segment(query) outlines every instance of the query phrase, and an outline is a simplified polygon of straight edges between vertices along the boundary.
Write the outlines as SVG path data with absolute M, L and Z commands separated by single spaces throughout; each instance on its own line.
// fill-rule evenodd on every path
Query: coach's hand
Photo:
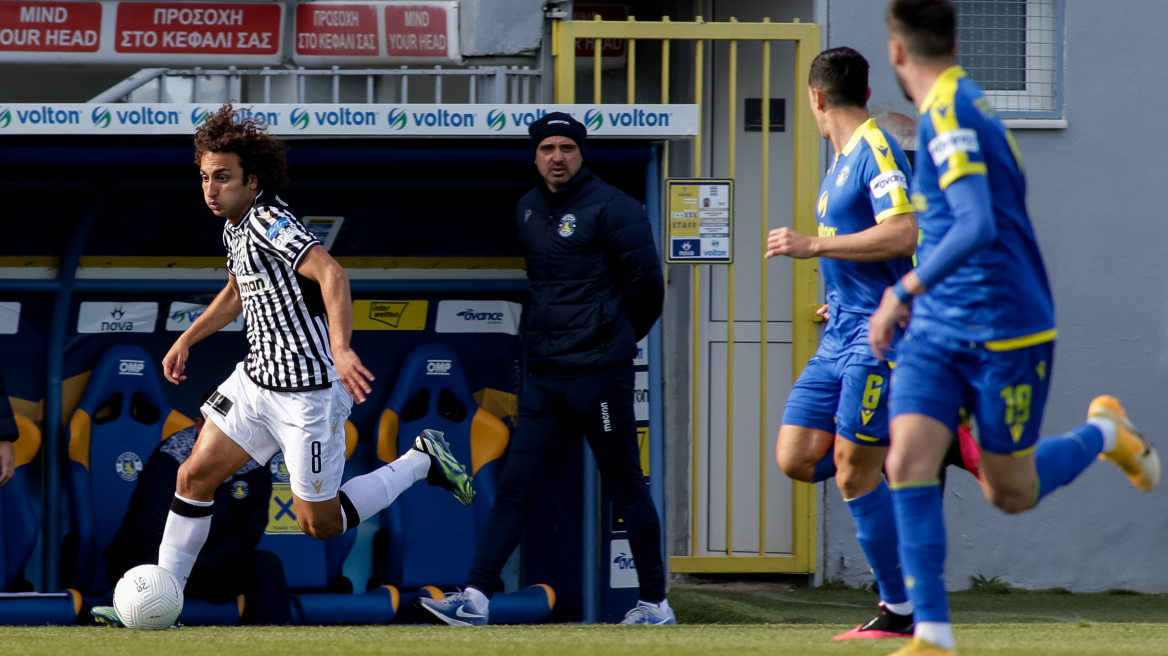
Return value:
M 895 326 L 907 327 L 911 312 L 911 304 L 901 303 L 890 286 L 885 292 L 880 305 L 870 319 L 869 342 L 874 355 L 881 360 L 885 360 L 885 353 L 891 348 Z
M 15 456 L 12 442 L 8 441 L 0 441 L 0 487 L 5 486 L 14 474 L 15 468 Z
M 783 255 L 797 259 L 807 259 L 815 256 L 815 238 L 803 234 L 789 227 L 780 227 L 769 232 L 765 257 L 770 258 L 776 255 Z
M 184 375 L 185 365 L 189 355 L 189 349 L 180 337 L 174 344 L 163 359 L 164 376 L 167 381 L 177 385 L 188 378 Z
M 374 380 L 373 374 L 363 366 L 357 354 L 351 349 L 337 349 L 334 353 L 335 362 L 341 381 L 356 403 L 363 403 L 366 399 L 366 394 L 371 393 L 372 389 L 369 383 Z

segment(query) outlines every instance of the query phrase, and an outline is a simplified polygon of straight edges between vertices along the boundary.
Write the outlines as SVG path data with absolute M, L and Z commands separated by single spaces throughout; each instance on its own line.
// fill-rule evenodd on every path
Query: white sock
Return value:
M 210 514 L 199 517 L 190 517 L 179 514 L 172 509 L 168 515 L 159 552 L 158 562 L 159 566 L 173 574 L 184 589 L 199 553 L 206 541 L 209 534 L 212 518 Z M 212 501 L 203 502 L 186 499 L 176 494 L 175 499 L 197 508 L 211 509 Z
M 473 587 L 468 587 L 463 591 L 471 604 L 472 610 L 477 613 L 482 613 L 488 608 L 490 600 L 479 590 Z
M 348 497 L 363 522 L 390 505 L 403 492 L 416 482 L 427 478 L 430 462 L 429 456 L 412 449 L 398 459 L 368 474 L 351 479 L 340 488 Z
M 914 636 L 946 650 L 950 650 L 955 649 L 955 642 L 952 630 L 952 625 L 948 622 L 915 622 Z
M 884 601 L 883 602 L 884 607 L 890 612 L 899 615 L 908 615 L 913 613 L 914 608 L 912 602 L 910 601 L 895 603 Z
M 1100 429 L 1104 440 L 1103 453 L 1108 453 L 1115 448 L 1117 441 L 1117 428 L 1114 422 L 1110 419 L 1103 417 L 1091 417 L 1085 422 Z

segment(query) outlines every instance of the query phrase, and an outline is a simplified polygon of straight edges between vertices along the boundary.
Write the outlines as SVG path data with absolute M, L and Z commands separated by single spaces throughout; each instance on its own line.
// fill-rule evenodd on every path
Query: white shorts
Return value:
M 248 377 L 242 362 L 201 409 L 203 414 L 258 462 L 264 464 L 279 451 L 283 452 L 293 494 L 305 501 L 325 501 L 335 497 L 342 481 L 346 453 L 345 424 L 352 408 L 352 398 L 338 379 L 327 389 L 299 392 L 280 392 L 260 387 Z

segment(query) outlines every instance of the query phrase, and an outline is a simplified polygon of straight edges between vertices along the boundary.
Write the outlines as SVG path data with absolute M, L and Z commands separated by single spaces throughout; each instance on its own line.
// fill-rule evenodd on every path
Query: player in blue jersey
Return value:
M 897 366 L 890 398 L 892 444 L 886 466 L 891 485 L 903 566 L 917 620 L 914 639 L 894 656 L 948 656 L 956 654 L 943 578 L 946 545 L 941 500 L 935 489 L 939 465 L 957 426 L 959 409 L 971 404 L 979 429 L 982 485 L 987 499 L 1010 514 L 1027 510 L 1052 491 L 1074 479 L 1100 455 L 1116 463 L 1139 490 L 1151 490 L 1160 480 L 1160 461 L 1154 449 L 1134 427 L 1116 398 L 1102 395 L 1089 404 L 1087 422 L 1063 436 L 1038 438 L 1050 378 L 1056 332 L 1051 291 L 1025 205 L 1026 186 L 1019 151 L 1010 133 L 994 113 L 979 87 L 956 64 L 956 13 L 949 0 L 893 0 L 888 7 L 889 56 L 901 86 L 920 111 L 917 159 L 911 193 L 924 236 L 918 251 L 919 265 L 888 290 L 871 320 L 870 341 L 878 357 L 890 345 L 895 325 L 907 325 L 907 333 L 897 345 Z
M 868 62 L 854 49 L 843 47 L 824 51 L 812 61 L 807 95 L 821 135 L 830 140 L 837 154 L 820 188 L 816 208 L 818 236 L 804 235 L 786 227 L 770 231 L 766 256 L 819 257 L 827 289 L 828 324 L 819 347 L 794 385 L 787 402 L 776 447 L 779 464 L 790 477 L 803 481 L 824 480 L 834 469 L 837 484 L 856 522 L 858 539 L 879 584 L 881 612 L 876 618 L 836 638 L 904 637 L 912 634 L 913 616 L 899 565 L 894 515 L 889 490 L 881 471 L 889 445 L 886 402 L 890 365 L 872 355 L 868 345 L 868 319 L 878 306 L 883 291 L 908 271 L 917 240 L 917 222 L 908 195 L 908 161 L 895 141 L 879 128 L 868 113 Z M 834 446 L 834 459 L 823 457 Z

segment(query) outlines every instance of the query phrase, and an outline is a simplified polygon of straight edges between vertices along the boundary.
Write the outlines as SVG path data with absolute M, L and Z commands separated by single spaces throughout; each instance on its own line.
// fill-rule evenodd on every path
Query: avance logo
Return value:
M 93 109 L 91 117 L 95 127 L 100 128 L 105 128 L 109 126 L 112 119 L 111 112 L 102 106 L 98 106 Z
M 585 113 L 584 122 L 587 130 L 591 132 L 598 130 L 603 127 L 603 117 L 602 112 L 598 109 L 594 108 L 589 110 Z
M 492 110 L 487 114 L 488 127 L 494 131 L 501 131 L 506 125 L 505 113 L 501 110 Z
M 4 128 L 8 127 L 11 121 L 11 111 L 6 107 L 0 109 L 0 128 Z
M 294 108 L 291 112 L 290 117 L 293 128 L 300 130 L 306 129 L 310 123 L 309 112 L 300 108 Z
M 191 121 L 192 125 L 197 126 L 201 125 L 209 119 L 212 113 L 201 107 L 198 107 L 191 112 Z
M 401 130 L 405 128 L 407 124 L 407 115 L 405 111 L 399 108 L 396 108 L 389 111 L 388 118 L 389 128 L 396 130 Z

